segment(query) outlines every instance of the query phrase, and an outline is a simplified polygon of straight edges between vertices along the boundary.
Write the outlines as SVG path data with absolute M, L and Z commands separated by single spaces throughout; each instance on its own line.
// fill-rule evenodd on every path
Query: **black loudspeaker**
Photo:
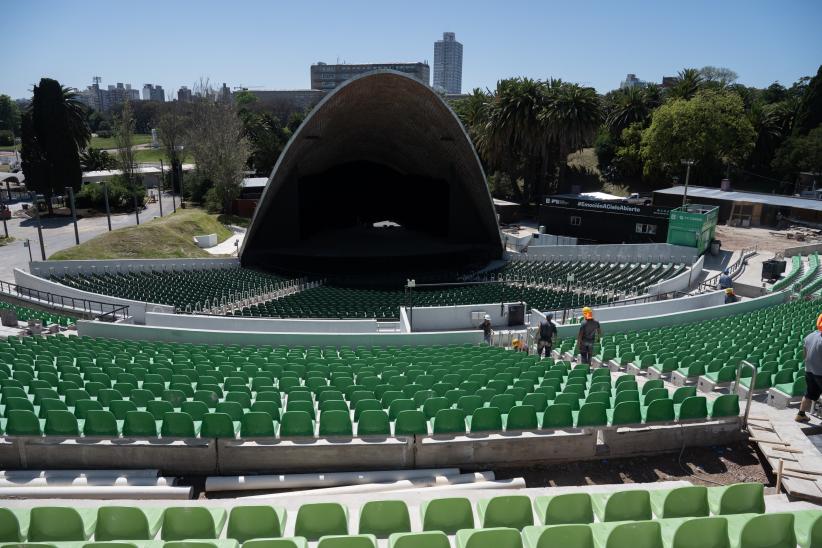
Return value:
M 508 326 L 519 326 L 525 324 L 525 305 L 521 303 L 513 304 L 508 306 Z
M 762 263 L 762 271 L 761 278 L 765 280 L 777 280 L 786 269 L 786 261 L 780 260 L 770 259 Z

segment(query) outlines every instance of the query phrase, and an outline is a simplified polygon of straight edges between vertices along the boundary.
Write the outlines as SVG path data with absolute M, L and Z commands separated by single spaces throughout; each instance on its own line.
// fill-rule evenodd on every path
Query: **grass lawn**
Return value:
M 220 242 L 232 235 L 231 231 L 219 222 L 216 215 L 211 215 L 200 209 L 189 208 L 184 210 L 179 208 L 176 213 L 135 226 L 115 230 L 92 239 L 79 245 L 53 254 L 49 259 L 60 260 L 83 259 L 123 259 L 212 257 L 207 252 L 197 247 L 192 238 L 196 235 L 216 233 Z
M 92 137 L 89 146 L 90 147 L 98 149 L 112 149 L 117 147 L 114 137 Z M 134 145 L 147 144 L 151 142 L 151 135 L 143 134 L 134 134 L 133 139 Z
M 11 236 L 7 238 L 3 236 L 0 236 L 0 247 L 4 246 L 14 241 L 14 237 L 11 237 Z
M 168 159 L 166 153 L 161 147 L 157 149 L 143 149 L 134 151 L 135 162 L 140 163 L 159 163 L 161 159 L 165 162 L 167 168 L 168 166 Z M 189 155 L 183 158 L 183 163 L 187 163 L 193 161 Z
M 19 145 L 2 145 L 4 146 L 0 146 L 0 151 L 10 152 L 12 151 L 19 150 Z
M 251 220 L 250 218 L 242 217 L 235 215 L 230 215 L 222 214 L 218 216 L 218 220 L 222 223 L 226 225 L 233 225 L 246 228 L 249 226 Z

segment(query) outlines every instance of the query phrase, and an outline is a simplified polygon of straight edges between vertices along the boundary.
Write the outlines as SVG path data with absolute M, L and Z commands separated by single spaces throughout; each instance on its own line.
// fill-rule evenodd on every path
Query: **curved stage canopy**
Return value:
M 430 87 L 395 71 L 381 71 L 354 78 L 341 85 L 316 106 L 292 137 L 275 166 L 258 205 L 240 253 L 243 266 L 324 273 L 428 271 L 472 265 L 499 258 L 503 251 L 494 209 L 481 164 L 462 125 L 446 103 Z

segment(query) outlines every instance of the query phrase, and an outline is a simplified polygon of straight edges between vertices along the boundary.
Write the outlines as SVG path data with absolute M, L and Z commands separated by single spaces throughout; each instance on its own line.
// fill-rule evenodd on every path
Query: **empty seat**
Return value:
M 797 542 L 794 527 L 794 515 L 789 513 L 776 513 L 753 516 L 745 515 L 732 515 L 726 516 L 728 523 L 728 532 L 732 548 L 795 548 Z
M 320 540 L 316 548 L 377 548 L 376 539 L 373 535 L 345 535 L 343 536 L 323 536 Z
M 170 507 L 165 510 L 163 520 L 161 535 L 162 540 L 207 539 L 218 539 L 226 520 L 226 511 L 222 508 L 211 508 L 192 506 L 185 507 Z
M 545 525 L 572 524 L 582 524 L 593 523 L 594 519 L 591 498 L 588 493 L 565 493 L 557 495 L 536 497 L 534 503 L 538 519 Z
M 598 546 L 602 548 L 663 548 L 660 523 L 655 521 L 638 521 L 627 523 L 613 524 L 605 523 L 592 526 L 592 530 Z
M 92 508 L 77 508 L 50 506 L 48 507 L 36 507 L 31 509 L 28 536 L 28 541 L 41 542 L 83 541 L 90 538 L 95 527 L 97 514 L 96 510 Z
M 530 526 L 525 528 L 522 534 L 529 548 L 554 548 L 558 547 L 567 548 L 594 548 L 595 544 L 591 527 L 581 524 L 565 524 L 563 525 L 541 526 Z
M 395 533 L 389 536 L 388 548 L 452 548 L 447 535 L 440 531 L 427 531 L 416 533 Z
M 95 541 L 134 540 L 150 540 L 154 538 L 160 528 L 163 517 L 163 509 L 149 507 L 143 508 L 119 506 L 101 506 L 97 511 L 97 518 L 94 536 Z
M 423 531 L 441 531 L 447 534 L 453 534 L 462 529 L 469 529 L 474 527 L 474 519 L 471 504 L 467 498 L 449 498 L 435 499 L 423 502 L 420 507 Z
M 359 534 L 372 534 L 378 537 L 386 537 L 394 533 L 411 532 L 411 527 L 408 509 L 405 501 L 393 500 L 384 501 L 370 501 L 364 504 L 360 510 L 359 529 Z
M 708 488 L 708 499 L 711 512 L 716 515 L 751 513 L 765 513 L 764 492 L 764 486 L 760 483 L 741 483 L 725 486 Z
M 256 505 L 254 506 L 236 506 L 232 508 L 228 518 L 226 537 L 237 540 L 238 542 L 243 543 L 250 539 L 280 537 L 285 530 L 286 510 L 266 505 Z
M 648 520 L 652 518 L 652 513 L 648 491 L 642 490 L 629 490 L 609 493 L 596 493 L 591 495 L 592 505 L 597 518 L 603 522 Z
M 323 536 L 330 535 L 348 535 L 348 515 L 347 510 L 343 505 L 336 503 L 314 503 L 301 505 L 297 514 L 295 526 L 295 535 L 307 538 L 309 540 L 316 540 Z
M 656 518 L 672 518 L 708 516 L 710 512 L 708 502 L 708 489 L 703 486 L 688 486 L 665 490 L 650 490 L 651 507 Z
M 456 542 L 457 548 L 522 548 L 522 538 L 518 529 L 502 528 L 466 529 L 458 531 L 456 537 Z

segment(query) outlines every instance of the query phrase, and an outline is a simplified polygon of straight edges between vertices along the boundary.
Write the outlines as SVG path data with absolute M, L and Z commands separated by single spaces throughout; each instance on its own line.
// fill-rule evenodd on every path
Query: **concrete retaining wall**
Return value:
M 129 313 L 134 319 L 135 323 L 144 323 L 146 312 L 174 313 L 174 306 L 140 302 L 88 292 L 56 283 L 18 269 L 14 269 L 15 284 L 28 288 L 70 298 L 83 299 L 121 306 L 124 305 L 129 307 Z
M 250 318 L 240 318 L 232 316 L 211 316 L 180 314 L 156 313 L 146 313 L 145 318 L 145 326 L 218 331 L 249 332 L 306 333 L 378 333 L 377 323 L 376 319 L 350 320 L 310 319 Z
M 747 300 L 731 304 L 724 304 L 682 312 L 610 321 L 601 322 L 603 332 L 608 334 L 637 331 L 667 326 L 679 325 L 735 315 L 752 311 L 786 302 L 790 295 L 789 291 L 770 294 L 761 298 Z M 579 329 L 578 325 L 558 326 L 558 337 L 575 337 Z
M 594 308 L 594 315 L 601 322 L 666 315 L 722 305 L 725 297 L 724 291 L 718 290 L 717 291 L 700 295 L 632 305 Z
M 139 341 L 144 340 L 201 344 L 276 345 L 325 345 L 354 347 L 359 346 L 418 345 L 477 344 L 482 342 L 482 333 L 478 330 L 456 332 L 452 331 L 433 333 L 272 333 L 265 332 L 205 330 L 108 323 L 92 321 L 78 321 L 78 334 L 82 336 L 98 337 Z
M 399 437 L 252 439 L 176 439 L 24 437 L 0 437 L 0 468 L 5 469 L 158 469 L 162 475 L 208 475 L 262 472 L 296 472 L 321 469 L 328 471 L 456 466 L 474 469 L 501 464 L 555 463 L 657 453 L 667 450 L 678 450 L 683 446 L 715 445 L 740 440 L 739 417 L 726 420 L 683 424 L 646 425 L 634 427 L 497 432 L 460 435 L 435 435 Z M 605 442 L 597 443 L 600 435 Z
M 530 245 L 537 246 L 560 246 L 577 245 L 578 240 L 574 237 L 560 236 L 548 234 L 533 234 Z
M 484 315 L 489 314 L 493 328 L 508 327 L 508 307 L 513 303 L 495 304 L 462 305 L 429 307 L 422 307 L 410 309 L 405 309 L 411 325 L 411 330 L 415 332 L 438 331 L 451 331 L 471 329 L 478 329 L 482 320 L 472 321 L 472 312 L 478 312 Z
M 698 256 L 697 250 L 693 248 L 662 243 L 654 243 L 652 244 L 626 244 L 582 245 L 570 246 L 566 245 L 546 246 L 529 246 L 527 254 L 517 258 L 522 258 L 526 260 L 548 260 L 565 261 L 569 260 L 586 261 L 633 262 L 675 262 L 687 264 L 692 264 Z
M 810 244 L 792 247 L 784 250 L 784 257 L 791 257 L 797 255 L 807 255 L 816 252 L 822 252 L 822 244 L 818 243 L 816 244 Z
M 701 256 L 691 267 L 679 275 L 669 279 L 661 281 L 648 287 L 645 292 L 646 294 L 653 295 L 682 291 L 687 291 L 690 287 L 693 280 L 697 280 L 702 272 L 704 265 L 704 256 Z
M 123 259 L 101 260 L 57 260 L 37 261 L 29 263 L 29 271 L 37 276 L 48 277 L 52 275 L 61 276 L 68 274 L 75 275 L 82 273 L 89 274 L 94 273 L 142 271 L 161 270 L 193 270 L 235 267 L 239 267 L 239 259 L 232 257 L 227 258 L 177 259 Z

